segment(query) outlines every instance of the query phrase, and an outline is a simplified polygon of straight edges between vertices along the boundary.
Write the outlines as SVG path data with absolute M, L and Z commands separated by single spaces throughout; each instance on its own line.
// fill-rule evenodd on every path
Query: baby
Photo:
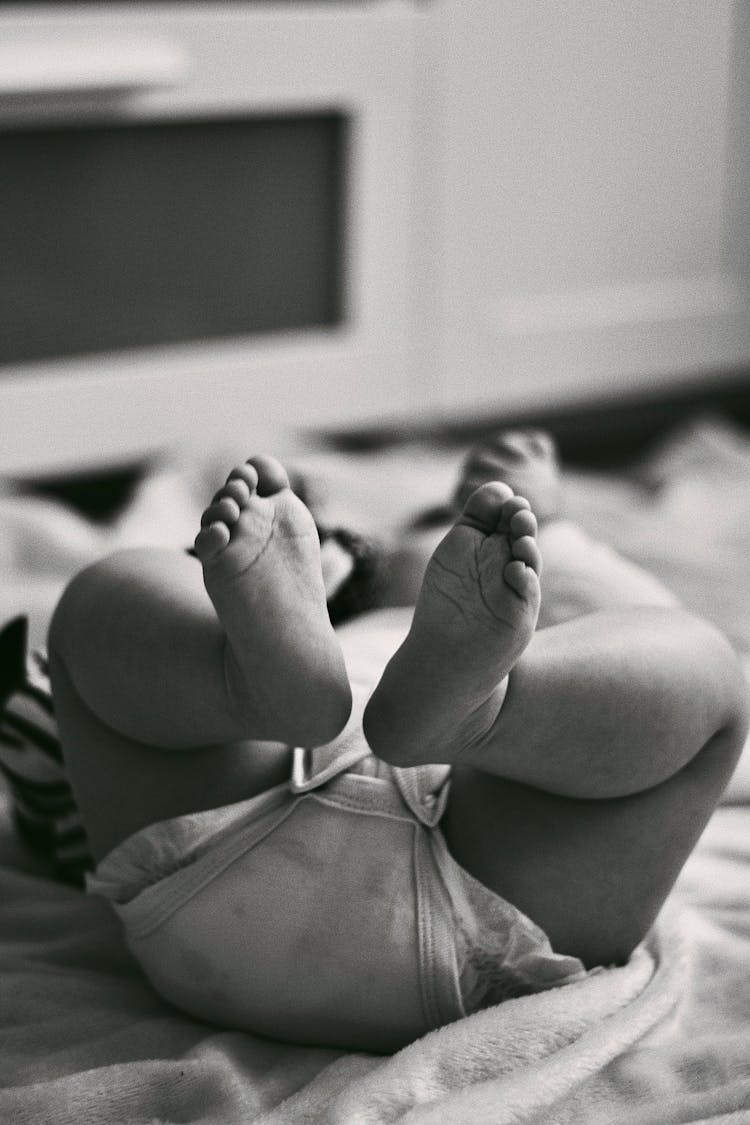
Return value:
M 552 442 L 535 431 L 498 434 L 471 452 L 457 490 L 455 519 L 425 565 L 415 607 L 367 612 L 335 630 L 330 622 L 317 527 L 280 463 L 262 454 L 233 469 L 203 515 L 192 558 L 178 552 L 135 550 L 118 553 L 80 573 L 64 593 L 49 630 L 50 670 L 66 764 L 97 865 L 88 887 L 112 900 L 134 954 L 160 993 L 195 1017 L 291 1041 L 388 1051 L 489 1003 L 563 984 L 626 959 L 649 929 L 732 773 L 747 732 L 746 688 L 730 645 L 714 628 L 685 612 L 657 581 L 592 541 L 560 515 L 560 480 Z

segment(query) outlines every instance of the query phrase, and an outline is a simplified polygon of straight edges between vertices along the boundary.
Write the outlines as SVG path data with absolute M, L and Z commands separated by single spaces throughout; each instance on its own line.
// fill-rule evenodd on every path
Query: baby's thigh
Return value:
M 567 520 L 559 520 L 545 525 L 540 529 L 539 540 L 544 559 L 544 593 L 538 627 L 543 628 L 600 610 L 619 610 L 634 606 L 679 606 L 678 599 L 655 577 L 608 546 L 593 539 L 579 526 Z
M 60 661 L 50 657 L 55 709 L 67 771 L 86 832 L 91 853 L 97 861 L 130 834 L 158 821 L 221 806 L 249 798 L 288 779 L 291 768 L 291 750 L 278 744 L 241 742 L 188 750 L 163 749 L 132 740 L 103 723 L 81 699 Z
M 708 820 L 729 778 L 738 752 L 732 734 L 724 732 L 716 736 L 685 768 L 659 786 L 627 797 L 601 800 L 563 797 L 465 767 L 455 767 L 448 806 L 441 827 L 454 858 L 476 878 L 524 912 L 546 932 L 555 951 L 579 957 L 587 965 L 622 963 L 646 934 Z

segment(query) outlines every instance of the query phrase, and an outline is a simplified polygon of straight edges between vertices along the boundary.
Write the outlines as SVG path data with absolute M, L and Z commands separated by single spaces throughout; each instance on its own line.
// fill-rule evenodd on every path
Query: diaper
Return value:
M 311 751 L 296 749 L 290 781 L 253 798 L 227 806 L 154 824 L 120 843 L 87 878 L 88 889 L 109 899 L 122 921 L 130 949 L 157 990 L 184 1012 L 219 1025 L 292 1042 L 385 1052 L 396 1050 L 427 1032 L 504 999 L 561 985 L 585 975 L 581 961 L 554 953 L 544 933 L 520 911 L 482 885 L 452 859 L 439 826 L 450 787 L 450 767 L 391 768 L 372 755 L 356 718 L 332 744 Z

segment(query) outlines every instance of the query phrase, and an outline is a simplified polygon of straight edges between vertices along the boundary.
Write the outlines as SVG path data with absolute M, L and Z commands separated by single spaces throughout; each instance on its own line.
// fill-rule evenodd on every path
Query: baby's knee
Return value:
M 48 632 L 48 649 L 64 660 L 71 657 L 75 651 L 85 644 L 94 627 L 103 595 L 109 600 L 108 592 L 117 578 L 119 567 L 117 554 L 93 562 L 76 574 L 68 583 L 58 601 L 52 616 Z
M 701 680 L 710 690 L 716 702 L 718 713 L 722 717 L 721 728 L 731 726 L 746 732 L 748 723 L 748 682 L 741 660 L 725 634 L 713 625 L 701 619 L 690 618 L 690 626 L 693 631 L 693 648 L 700 665 Z
M 89 611 L 89 574 L 98 564 L 93 564 L 72 578 L 64 589 L 54 609 L 49 626 L 47 642 L 49 650 L 64 660 L 73 642 L 84 634 L 88 627 Z
M 661 652 L 661 662 L 665 672 L 672 672 L 675 687 L 694 705 L 697 699 L 701 702 L 711 721 L 722 727 L 743 717 L 747 709 L 747 684 L 741 661 L 728 639 L 719 628 L 702 618 L 682 609 L 669 609 L 662 611 L 649 611 L 652 627 L 647 642 L 657 652 Z
M 690 654 L 693 677 L 690 690 L 699 702 L 692 700 L 687 713 L 695 716 L 694 734 L 699 746 L 697 757 L 701 759 L 708 787 L 723 789 L 732 773 L 741 754 L 747 738 L 750 719 L 748 680 L 740 658 L 725 635 L 717 628 L 704 620 L 685 614 L 681 627 L 683 631 L 679 640 Z

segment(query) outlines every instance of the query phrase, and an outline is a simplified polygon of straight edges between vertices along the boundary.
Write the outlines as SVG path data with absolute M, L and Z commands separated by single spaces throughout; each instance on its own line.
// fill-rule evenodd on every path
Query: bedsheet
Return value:
M 12 833 L 7 807 L 0 804 L 0 1121 L 15 1124 L 100 1122 L 292 1125 L 299 1123 L 541 1123 L 750 1122 L 750 785 L 750 751 L 746 750 L 737 780 L 717 810 L 650 935 L 627 964 L 558 991 L 506 1002 L 432 1033 L 391 1057 L 280 1044 L 242 1033 L 224 1031 L 182 1016 L 155 995 L 132 961 L 106 903 L 56 883 Z M 700 422 L 663 446 L 624 479 L 568 474 L 569 510 L 632 556 L 647 561 L 684 599 L 728 630 L 738 646 L 750 653 L 750 445 L 744 435 L 716 422 Z M 380 506 L 384 484 L 413 466 L 414 504 L 436 501 L 455 470 L 453 455 L 424 449 L 382 457 L 377 466 L 320 461 L 310 466 L 342 515 L 364 510 L 373 527 L 389 530 Z M 349 495 L 335 494 L 340 472 L 348 473 Z M 390 513 L 391 527 L 409 517 L 405 510 Z

